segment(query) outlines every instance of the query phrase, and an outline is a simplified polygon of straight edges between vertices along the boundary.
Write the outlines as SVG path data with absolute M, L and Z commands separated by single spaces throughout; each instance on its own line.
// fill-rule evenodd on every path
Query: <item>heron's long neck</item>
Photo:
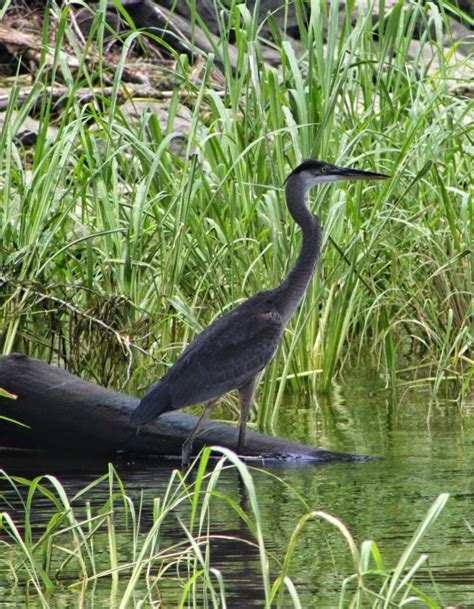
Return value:
M 319 258 L 322 238 L 322 231 L 319 218 L 310 212 L 306 206 L 306 187 L 296 176 L 290 176 L 286 188 L 286 199 L 289 212 L 302 231 L 302 246 L 301 251 L 292 269 L 284 281 L 276 290 L 276 305 L 285 322 L 287 322 L 302 300 L 314 272 L 315 266 Z

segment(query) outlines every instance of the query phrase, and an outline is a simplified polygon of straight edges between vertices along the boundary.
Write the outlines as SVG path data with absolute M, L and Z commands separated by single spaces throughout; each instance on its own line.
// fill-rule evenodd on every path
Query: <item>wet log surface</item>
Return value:
M 36 449 L 58 451 L 63 454 L 110 455 L 125 453 L 135 456 L 155 455 L 165 458 L 180 457 L 182 444 L 196 423 L 197 417 L 180 412 L 169 413 L 137 431 L 129 422 L 129 416 L 139 402 L 137 398 L 109 390 L 38 360 L 19 354 L 0 357 L 0 386 L 19 397 L 15 400 L 0 397 L 0 416 L 16 419 L 29 426 L 28 429 L 0 419 L 0 447 Z M 366 457 L 331 452 L 254 432 L 247 432 L 246 456 L 307 462 L 352 461 L 366 460 Z M 210 421 L 206 423 L 195 443 L 195 453 L 205 445 L 218 445 L 233 449 L 237 445 L 238 429 L 230 425 Z

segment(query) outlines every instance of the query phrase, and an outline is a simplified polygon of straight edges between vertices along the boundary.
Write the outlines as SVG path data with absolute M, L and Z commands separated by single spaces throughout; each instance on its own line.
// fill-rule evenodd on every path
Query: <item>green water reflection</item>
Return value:
M 449 492 L 450 500 L 440 519 L 421 545 L 420 550 L 428 554 L 432 574 L 439 585 L 440 604 L 447 606 L 458 604 L 465 608 L 474 606 L 474 433 L 474 424 L 468 403 L 462 408 L 452 400 L 430 402 L 428 388 L 408 389 L 395 395 L 372 388 L 380 384 L 366 377 L 338 388 L 330 398 L 319 400 L 319 408 L 286 410 L 280 414 L 279 430 L 285 430 L 292 439 L 305 440 L 332 450 L 379 456 L 375 461 L 361 464 L 335 464 L 309 471 L 305 468 L 284 469 L 281 473 L 312 506 L 327 511 L 341 519 L 348 527 L 359 544 L 365 539 L 375 539 L 387 565 L 395 565 L 426 511 L 440 493 Z M 317 607 L 335 607 L 331 591 L 339 590 L 341 579 L 352 571 L 347 551 L 334 532 L 314 526 L 300 546 L 293 568 L 308 594 L 307 602 L 317 601 Z M 288 534 L 294 523 L 291 518 L 292 510 L 278 505 L 278 497 L 270 497 L 268 508 Z M 332 557 L 335 561 L 330 576 L 327 569 Z M 436 595 L 432 587 L 426 584 L 423 588 Z M 429 574 L 426 570 L 426 581 L 421 583 L 430 584 Z
M 335 515 L 346 524 L 358 544 L 369 538 L 376 541 L 387 566 L 394 566 L 430 505 L 440 493 L 450 492 L 450 500 L 437 523 L 424 540 L 420 550 L 428 554 L 431 573 L 439 585 L 436 590 L 432 587 L 428 568 L 423 572 L 418 584 L 446 606 L 474 607 L 474 536 L 469 527 L 474 527 L 474 422 L 470 411 L 449 400 L 432 403 L 426 388 L 402 390 L 395 396 L 381 390 L 376 374 L 364 373 L 336 388 L 332 396 L 317 400 L 306 398 L 287 403 L 281 410 L 276 431 L 279 435 L 332 450 L 379 456 L 368 463 L 313 465 L 271 465 L 271 472 L 284 479 L 307 503 L 311 509 L 320 509 Z M 349 552 L 339 533 L 327 525 L 311 523 L 301 538 L 292 566 L 291 575 L 297 586 L 304 608 L 332 609 L 336 606 L 343 578 L 353 572 Z M 257 551 L 236 542 L 223 541 L 212 544 L 212 555 L 215 566 L 222 570 L 226 583 L 229 607 L 242 609 L 260 607 L 262 598 Z M 283 557 L 291 534 L 305 509 L 294 493 L 265 473 L 256 471 L 255 476 L 269 551 L 277 560 Z M 59 463 L 55 457 L 32 460 L 3 454 L 3 467 L 12 474 L 33 475 L 41 473 L 57 474 L 66 487 L 73 492 L 104 472 L 105 465 L 80 461 Z M 160 494 L 168 480 L 171 468 L 150 463 L 134 465 L 124 462 L 117 466 L 129 493 L 137 497 L 142 488 L 150 499 Z M 249 537 L 235 513 L 223 503 L 213 507 L 214 529 L 231 535 Z M 235 472 L 228 472 L 219 487 L 246 508 L 246 494 Z M 86 607 L 111 607 L 110 588 L 104 581 L 88 592 Z M 24 591 L 0 585 L 1 607 L 24 606 Z M 71 607 L 78 603 L 78 595 L 63 588 L 54 595 L 53 607 Z M 124 536 L 121 556 L 126 561 L 128 537 Z M 166 533 L 172 538 L 176 531 L 171 522 Z M 41 519 L 41 506 L 37 506 L 37 518 Z M 27 606 L 42 606 L 34 601 Z

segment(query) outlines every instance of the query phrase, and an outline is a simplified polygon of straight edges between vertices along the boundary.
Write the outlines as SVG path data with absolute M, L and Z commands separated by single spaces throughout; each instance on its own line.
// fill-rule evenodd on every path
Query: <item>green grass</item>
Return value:
M 297 2 L 303 51 L 297 55 L 289 43 L 276 37 L 275 48 L 281 55 L 281 70 L 267 66 L 262 57 L 259 23 L 243 4 L 231 3 L 216 52 L 204 59 L 198 81 L 186 56 L 175 56 L 175 70 L 163 69 L 163 78 L 176 78 L 165 128 L 147 111 L 135 122 L 123 116 L 119 102 L 123 71 L 131 43 L 143 36 L 135 31 L 127 38 L 117 70 L 113 74 L 104 64 L 100 45 L 105 29 L 99 12 L 85 49 L 98 58 L 91 68 L 68 20 L 68 8 L 57 12 L 57 42 L 53 66 L 39 68 L 29 100 L 15 113 L 18 88 L 14 85 L 0 140 L 0 277 L 1 291 L 0 340 L 3 353 L 18 351 L 52 362 L 63 362 L 70 370 L 114 388 L 139 393 L 164 372 L 199 330 L 248 296 L 279 284 L 298 253 L 300 238 L 286 211 L 282 186 L 290 169 L 309 156 L 393 175 L 385 184 L 322 188 L 311 197 L 311 207 L 321 215 L 325 229 L 322 259 L 304 304 L 289 325 L 278 355 L 264 376 L 259 397 L 258 428 L 269 429 L 286 392 L 328 391 L 334 378 L 361 358 L 385 371 L 388 387 L 407 375 L 427 378 L 435 395 L 446 388 L 457 398 L 467 393 L 474 365 L 468 351 L 473 269 L 472 238 L 472 101 L 451 91 L 464 82 L 468 59 L 456 64 L 442 43 L 450 28 L 444 10 L 400 2 L 386 18 L 373 25 L 370 11 L 351 24 L 352 2 L 347 3 L 344 29 L 338 29 L 338 3 L 312 2 L 309 22 L 303 18 L 303 3 Z M 177 112 L 184 101 L 192 111 L 192 121 L 180 155 L 170 149 Z M 29 113 L 40 121 L 37 145 L 26 150 L 15 137 Z M 105 83 L 105 74 L 113 80 L 113 96 L 97 95 L 91 103 L 81 103 L 75 94 L 78 88 Z M 60 75 L 69 91 L 59 112 L 47 89 Z M 236 71 L 229 66 L 225 27 L 235 30 L 238 64 Z M 423 24 L 419 55 L 413 62 L 407 54 L 417 19 Z M 72 72 L 59 49 L 66 39 L 80 60 L 80 68 Z M 437 69 L 423 58 L 422 50 L 430 50 Z M 233 397 L 226 402 L 235 416 Z M 55 135 L 47 133 L 50 125 L 58 127 Z M 47 45 L 48 22 L 42 34 Z
M 70 497 L 55 476 L 43 476 L 30 480 L 12 477 L 3 472 L 1 482 L 11 490 L 5 496 L 21 506 L 13 510 L 9 505 L 0 515 L 0 568 L 3 590 L 10 590 L 16 600 L 28 599 L 29 606 L 55 607 L 60 598 L 70 603 L 75 596 L 91 600 L 109 599 L 111 605 L 123 609 L 134 606 L 213 607 L 226 608 L 229 601 L 224 574 L 215 566 L 212 544 L 229 537 L 225 530 L 215 534 L 215 515 L 225 509 L 227 522 L 241 521 L 239 538 L 229 536 L 239 543 L 244 554 L 250 545 L 257 560 L 252 562 L 264 599 L 262 607 L 276 609 L 303 606 L 297 583 L 291 575 L 292 560 L 311 523 L 316 523 L 328 545 L 338 543 L 331 531 L 336 530 L 346 546 L 352 574 L 338 578 L 342 588 L 334 596 L 334 606 L 377 609 L 404 606 L 408 603 L 422 602 L 421 606 L 439 609 L 440 605 L 415 584 L 418 571 L 427 569 L 427 554 L 420 554 L 420 546 L 426 533 L 434 525 L 449 496 L 443 493 L 435 501 L 405 547 L 400 549 L 400 559 L 393 565 L 386 565 L 375 541 L 366 539 L 359 547 L 346 526 L 337 518 L 321 510 L 312 511 L 302 498 L 288 488 L 300 507 L 295 516 L 295 525 L 282 556 L 276 556 L 267 550 L 263 532 L 264 524 L 252 472 L 233 452 L 223 448 L 205 449 L 185 476 L 175 469 L 166 486 L 156 498 L 131 498 L 113 467 L 109 465 L 109 472 Z M 233 472 L 240 478 L 246 498 L 242 505 L 221 488 L 221 477 Z M 209 460 L 212 451 L 218 459 L 213 466 Z M 272 475 L 275 485 L 285 483 Z

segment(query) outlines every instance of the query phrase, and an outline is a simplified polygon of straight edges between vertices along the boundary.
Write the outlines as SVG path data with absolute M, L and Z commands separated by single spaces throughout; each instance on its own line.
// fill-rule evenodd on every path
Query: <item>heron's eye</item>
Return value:
M 328 166 L 324 166 L 321 168 L 321 172 L 324 173 L 326 173 L 328 168 L 326 167 Z

